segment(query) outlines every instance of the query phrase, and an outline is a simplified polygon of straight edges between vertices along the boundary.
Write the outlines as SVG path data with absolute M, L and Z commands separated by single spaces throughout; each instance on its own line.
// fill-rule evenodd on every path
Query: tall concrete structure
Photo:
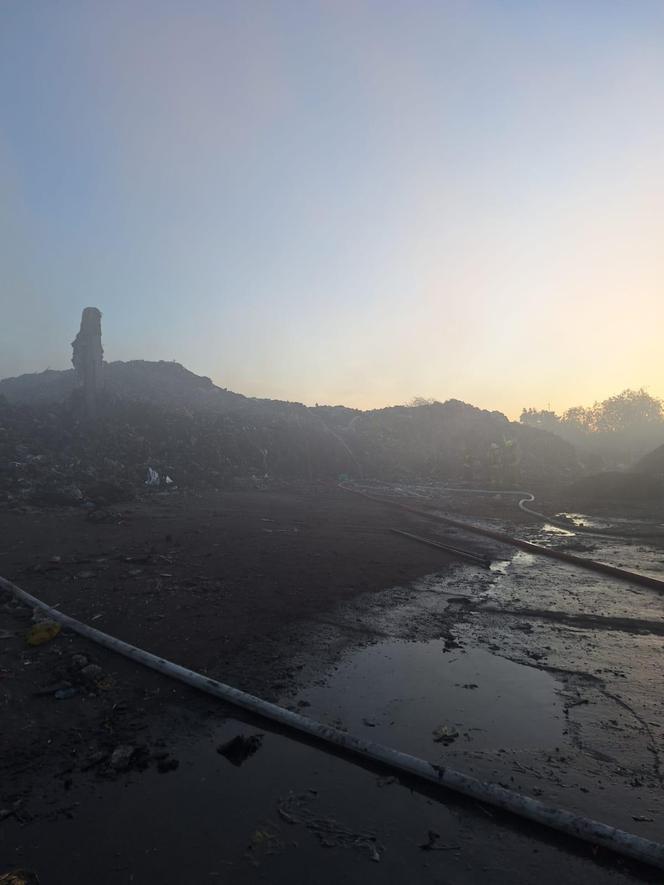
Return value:
M 94 307 L 85 307 L 82 313 L 80 329 L 72 345 L 73 352 L 72 361 L 79 384 L 83 390 L 85 407 L 88 416 L 92 417 L 96 414 L 97 399 L 102 386 L 103 351 L 101 339 L 101 311 Z

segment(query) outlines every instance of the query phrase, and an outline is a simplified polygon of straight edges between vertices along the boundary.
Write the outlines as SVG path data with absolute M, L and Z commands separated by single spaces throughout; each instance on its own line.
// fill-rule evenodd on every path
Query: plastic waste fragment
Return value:
M 22 869 L 18 869 L 0 875 L 0 885 L 39 885 L 39 878 L 35 873 Z
M 433 741 L 446 745 L 450 744 L 459 737 L 459 732 L 454 728 L 450 726 L 440 726 L 433 731 Z
M 50 620 L 44 620 L 33 625 L 26 635 L 26 641 L 29 646 L 38 646 L 51 640 L 59 634 L 61 627 L 57 622 Z
M 145 485 L 149 487 L 159 487 L 160 483 L 160 477 L 158 472 L 149 466 L 147 472 L 147 477 L 145 481 Z
M 235 766 L 239 766 L 259 750 L 262 744 L 263 738 L 263 734 L 257 734 L 247 737 L 240 734 L 221 745 L 217 748 L 217 752 L 225 757 Z

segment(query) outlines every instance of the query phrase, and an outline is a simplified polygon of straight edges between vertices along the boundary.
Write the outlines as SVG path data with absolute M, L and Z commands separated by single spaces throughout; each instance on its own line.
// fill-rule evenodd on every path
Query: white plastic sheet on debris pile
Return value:
M 148 467 L 146 480 L 145 481 L 145 485 L 152 488 L 158 488 L 162 485 L 162 481 L 159 473 L 151 467 Z M 163 477 L 163 485 L 169 488 L 176 488 L 174 480 L 167 474 Z
M 149 487 L 160 487 L 160 477 L 158 472 L 152 468 L 148 466 L 147 477 L 145 481 L 145 485 Z

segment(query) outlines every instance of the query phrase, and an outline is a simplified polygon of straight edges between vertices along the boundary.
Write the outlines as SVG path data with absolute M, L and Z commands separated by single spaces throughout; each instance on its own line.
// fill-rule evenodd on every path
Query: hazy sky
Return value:
M 103 310 L 106 359 L 175 359 L 220 384 L 247 394 L 369 407 L 406 401 L 415 395 L 461 399 L 516 415 L 525 404 L 564 408 L 637 385 L 664 395 L 664 5 L 663 0 L 523 0 L 328 2 L 165 0 L 0 0 L 0 376 L 68 365 L 82 306 L 95 305 Z

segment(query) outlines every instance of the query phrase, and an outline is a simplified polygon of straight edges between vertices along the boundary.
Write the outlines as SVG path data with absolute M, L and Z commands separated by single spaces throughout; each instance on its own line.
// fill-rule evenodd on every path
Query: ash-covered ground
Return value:
M 662 599 L 657 592 L 528 554 L 321 483 L 250 492 L 158 492 L 106 508 L 103 521 L 91 521 L 83 508 L 6 510 L 1 516 L 0 572 L 26 590 L 86 623 L 191 668 L 339 727 L 656 840 L 662 820 Z M 434 791 L 311 745 L 65 632 L 34 648 L 25 641 L 35 622 L 31 611 L 3 593 L 0 611 L 0 686 L 3 715 L 0 856 L 3 867 L 35 870 L 43 882 L 98 883 L 203 881 L 498 882 L 558 881 L 629 882 L 651 879 L 650 871 L 446 792 Z M 574 518 L 552 509 L 553 519 L 571 522 L 568 530 L 518 511 L 514 497 L 446 492 L 439 484 L 373 487 L 375 493 L 446 513 L 657 576 L 664 565 L 656 513 L 644 524 L 626 526 L 627 539 L 576 532 Z M 492 562 L 489 569 L 392 532 L 396 528 L 482 554 Z

